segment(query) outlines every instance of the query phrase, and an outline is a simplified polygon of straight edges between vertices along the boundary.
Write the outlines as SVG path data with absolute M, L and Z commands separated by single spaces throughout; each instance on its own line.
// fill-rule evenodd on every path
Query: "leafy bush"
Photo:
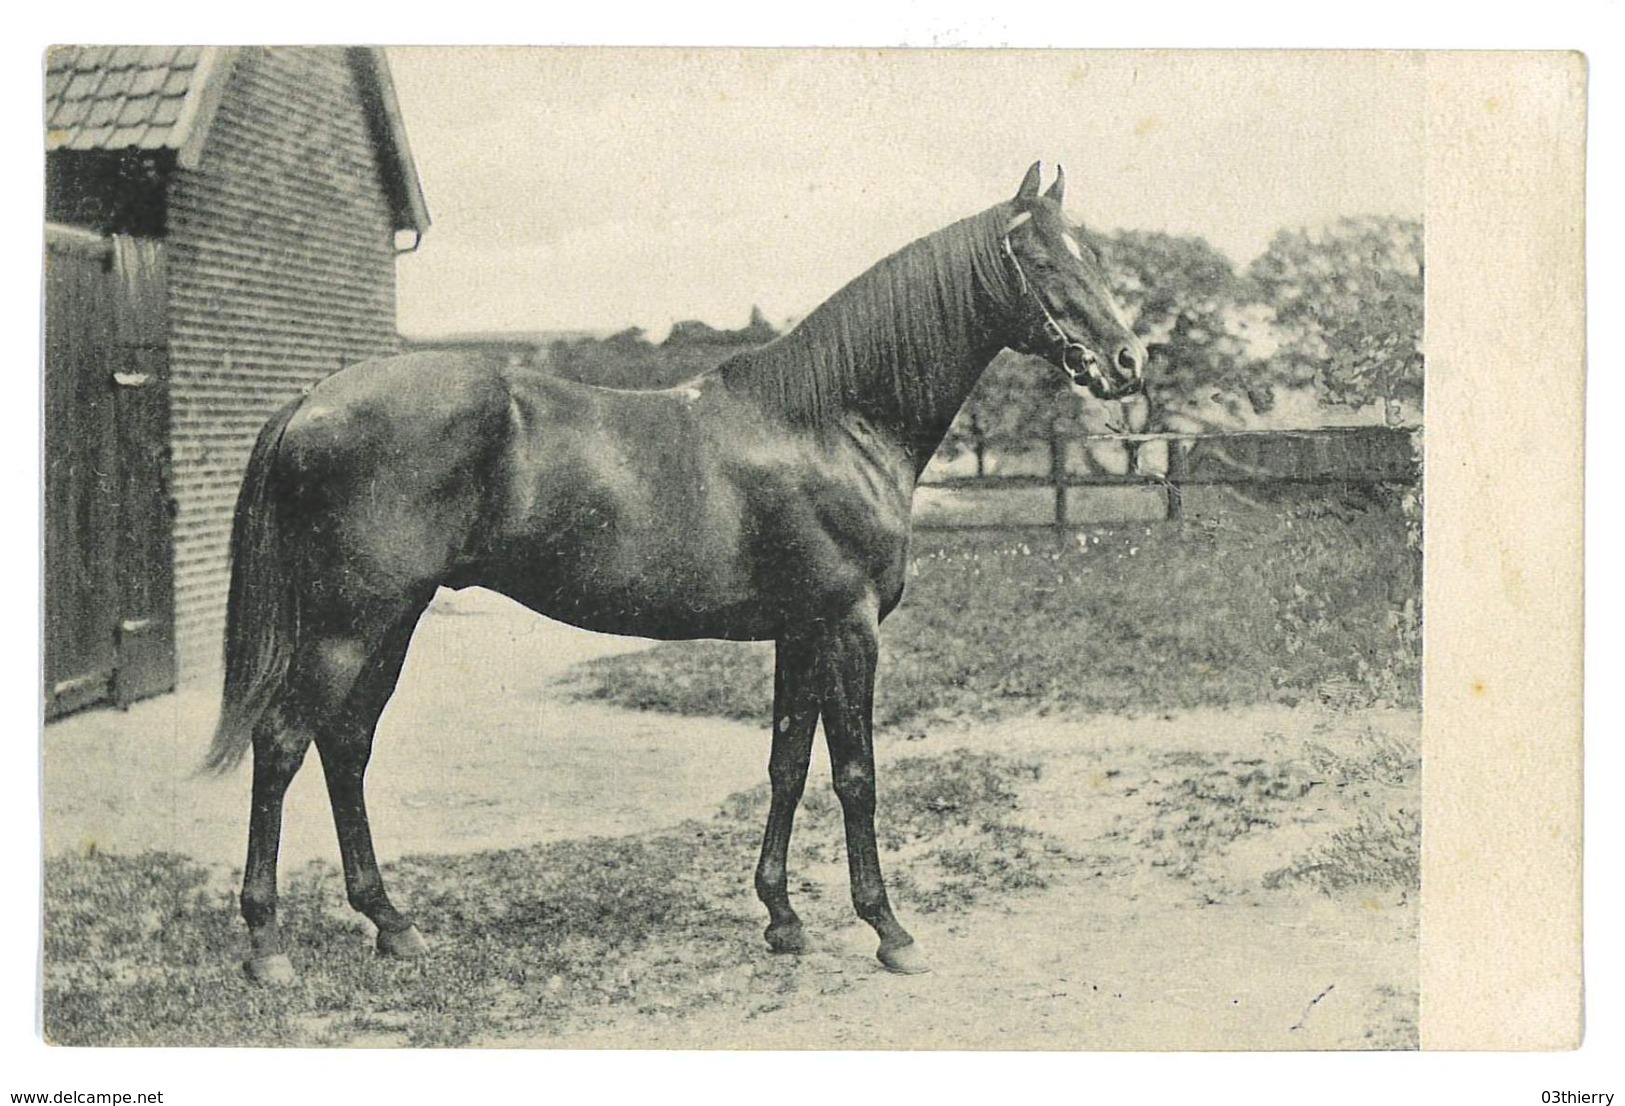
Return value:
M 1421 221 L 1395 217 L 1342 218 L 1319 230 L 1284 230 L 1276 234 L 1265 253 L 1251 264 L 1248 275 L 1261 298 L 1271 306 L 1283 342 L 1279 360 L 1312 374 L 1321 393 L 1330 402 L 1359 406 L 1374 400 L 1385 400 L 1389 421 L 1398 421 L 1400 405 L 1420 406 L 1424 383 L 1423 341 L 1424 237 Z

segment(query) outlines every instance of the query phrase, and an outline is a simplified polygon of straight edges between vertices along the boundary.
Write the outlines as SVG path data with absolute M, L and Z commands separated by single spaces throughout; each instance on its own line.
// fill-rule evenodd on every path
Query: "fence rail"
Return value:
M 1166 519 L 1178 519 L 1183 513 L 1183 488 L 1198 486 L 1350 486 L 1392 483 L 1410 484 L 1420 480 L 1419 431 L 1411 428 L 1348 427 L 1289 430 L 1190 433 L 1086 434 L 1059 427 L 1048 438 L 1048 472 L 928 476 L 920 487 L 946 491 L 1053 490 L 1053 520 L 1033 524 L 983 523 L 952 520 L 921 520 L 920 527 L 931 529 L 1004 529 L 1018 527 L 1066 530 L 1073 525 L 1069 517 L 1069 489 L 1148 487 L 1164 491 Z M 1129 471 L 1117 472 L 1088 467 L 1077 472 L 1069 460 L 1072 443 L 1123 445 Z M 988 447 L 1009 444 L 1032 448 L 1034 438 L 984 438 L 971 446 L 980 470 Z M 1160 469 L 1145 467 L 1140 447 L 1150 443 L 1164 443 L 1167 451 Z

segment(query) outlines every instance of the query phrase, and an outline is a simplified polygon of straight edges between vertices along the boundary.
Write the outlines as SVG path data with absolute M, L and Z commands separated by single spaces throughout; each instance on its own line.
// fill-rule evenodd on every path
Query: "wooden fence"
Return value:
M 955 520 L 922 520 L 918 525 L 928 529 L 1003 529 L 1024 525 L 1065 530 L 1075 525 L 1070 518 L 1069 489 L 1079 488 L 1153 487 L 1165 493 L 1164 517 L 1177 520 L 1183 513 L 1183 489 L 1194 486 L 1302 485 L 1345 486 L 1419 482 L 1420 476 L 1420 430 L 1364 426 L 1315 429 L 1189 433 L 1093 434 L 1058 427 L 1049 438 L 1047 472 L 934 475 L 928 472 L 920 487 L 950 491 L 990 491 L 1049 488 L 1053 493 L 1053 516 L 1050 522 L 1024 524 L 967 522 Z M 1127 471 L 1110 471 L 1091 463 L 1088 447 L 1110 443 L 1122 445 Z M 972 449 L 979 470 L 987 447 L 1001 445 L 1033 448 L 1033 439 L 998 441 L 985 439 Z M 1144 447 L 1162 442 L 1160 465 Z M 1073 442 L 1083 445 L 1083 464 L 1073 463 Z

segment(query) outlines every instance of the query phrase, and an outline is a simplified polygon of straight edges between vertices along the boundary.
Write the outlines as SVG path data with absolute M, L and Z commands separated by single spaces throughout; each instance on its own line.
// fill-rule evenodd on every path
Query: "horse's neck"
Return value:
M 895 435 L 913 459 L 917 479 L 947 435 L 955 419 L 988 366 L 1002 348 L 1002 344 L 990 338 L 981 347 L 968 349 L 959 364 L 932 366 L 941 383 L 931 389 L 931 400 L 887 430 Z
M 900 364 L 896 358 L 860 362 L 854 366 L 854 377 L 832 409 L 820 413 L 818 424 L 832 428 L 849 418 L 856 418 L 897 445 L 911 458 L 917 479 L 947 435 L 957 415 L 1003 344 L 976 326 L 964 345 L 939 349 L 930 364 Z M 895 382 L 901 377 L 912 382 L 902 398 Z
M 915 462 L 916 474 L 928 462 L 993 356 L 1001 349 L 999 318 L 1009 294 L 1003 258 L 986 232 L 988 222 L 1000 213 L 995 209 L 920 240 L 870 269 L 813 312 L 801 325 L 771 344 L 736 358 L 719 369 L 728 387 L 751 396 L 764 412 L 813 431 L 855 416 L 896 442 Z

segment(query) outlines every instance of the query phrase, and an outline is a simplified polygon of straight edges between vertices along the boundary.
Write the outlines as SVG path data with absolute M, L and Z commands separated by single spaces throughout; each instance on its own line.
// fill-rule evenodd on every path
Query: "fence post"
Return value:
M 972 448 L 976 463 L 976 476 L 980 478 L 986 475 L 985 464 L 987 445 L 985 432 L 982 426 L 977 412 L 973 410 L 970 415 L 969 430 L 972 442 Z
M 1173 521 L 1182 518 L 1183 513 L 1182 490 L 1181 486 L 1186 476 L 1186 455 L 1181 439 L 1170 437 L 1167 441 L 1166 478 L 1166 520 Z
M 1059 424 L 1052 424 L 1050 436 L 1050 477 L 1054 492 L 1054 508 L 1055 526 L 1058 538 L 1064 540 L 1068 524 L 1066 440 Z

